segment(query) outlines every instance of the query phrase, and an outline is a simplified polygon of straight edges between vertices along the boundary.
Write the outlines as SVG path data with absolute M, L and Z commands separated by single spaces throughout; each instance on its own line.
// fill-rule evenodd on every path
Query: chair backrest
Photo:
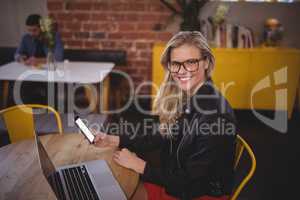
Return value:
M 236 200 L 241 191 L 249 180 L 250 180 L 254 173 L 256 168 L 256 161 L 255 156 L 251 148 L 247 143 L 241 136 L 237 135 L 237 139 L 235 156 L 234 165 L 234 169 L 235 171 L 237 167 L 241 157 L 245 149 L 248 154 L 251 160 L 251 167 L 249 171 L 237 187 L 231 196 L 230 200 Z
M 7 108 L 0 111 L 0 115 L 2 115 L 5 124 L 9 135 L 10 140 L 12 143 L 17 142 L 21 140 L 32 138 L 34 137 L 35 132 L 35 128 L 33 114 L 34 114 L 33 109 L 44 109 L 53 113 L 55 117 L 57 124 L 59 134 L 60 133 L 62 133 L 62 124 L 60 116 L 56 110 L 51 107 L 45 105 L 31 104 L 21 104 L 23 105 L 18 105 Z

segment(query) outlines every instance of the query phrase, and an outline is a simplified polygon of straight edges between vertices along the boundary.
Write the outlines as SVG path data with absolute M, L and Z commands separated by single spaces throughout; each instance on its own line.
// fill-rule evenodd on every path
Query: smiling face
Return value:
M 186 92 L 190 91 L 205 81 L 205 71 L 208 67 L 207 62 L 206 60 L 200 60 L 199 62 L 195 63 L 189 63 L 189 61 L 197 60 L 202 59 L 202 55 L 200 50 L 196 47 L 192 45 L 188 45 L 186 44 L 181 46 L 180 46 L 171 50 L 170 55 L 170 63 L 180 63 L 184 62 L 188 65 L 198 65 L 195 70 L 189 70 L 193 72 L 191 72 L 187 71 L 181 64 L 180 70 L 176 73 L 171 73 L 172 77 L 174 80 L 182 90 Z

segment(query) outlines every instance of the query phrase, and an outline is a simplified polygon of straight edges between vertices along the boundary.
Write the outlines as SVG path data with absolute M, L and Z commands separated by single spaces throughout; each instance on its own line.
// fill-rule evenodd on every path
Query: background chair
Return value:
M 236 170 L 237 167 L 241 157 L 245 149 L 248 154 L 251 160 L 251 167 L 247 175 L 246 175 L 238 186 L 233 193 L 230 199 L 231 200 L 236 200 L 241 191 L 249 180 L 250 180 L 254 173 L 256 168 L 256 161 L 255 156 L 251 148 L 247 143 L 241 136 L 237 135 L 236 151 L 235 156 L 234 166 L 234 170 Z
M 0 115 L 4 116 L 3 117 L 4 122 L 9 135 L 10 141 L 13 143 L 17 142 L 21 140 L 32 138 L 34 137 L 35 131 L 34 117 L 32 116 L 36 113 L 32 110 L 40 109 L 49 111 L 54 114 L 56 121 L 59 133 L 62 133 L 62 123 L 61 118 L 59 114 L 56 110 L 51 107 L 45 105 L 31 104 L 25 104 L 23 105 L 18 105 L 7 108 L 0 111 Z

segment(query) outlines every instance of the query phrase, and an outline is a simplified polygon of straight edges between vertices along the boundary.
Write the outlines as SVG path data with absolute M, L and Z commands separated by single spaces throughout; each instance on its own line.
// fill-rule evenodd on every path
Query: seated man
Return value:
M 25 65 L 36 66 L 42 63 L 46 63 L 46 56 L 48 52 L 47 44 L 44 42 L 42 32 L 40 26 L 41 15 L 33 14 L 27 17 L 26 22 L 27 33 L 23 35 L 21 42 L 15 53 L 15 59 L 17 62 L 21 62 L 25 64 Z M 32 103 L 47 104 L 47 83 L 37 82 L 30 82 L 26 81 L 28 82 L 23 82 L 20 90 L 21 94 L 22 102 L 25 103 Z M 64 51 L 62 42 L 60 36 L 58 32 L 56 32 L 55 39 L 54 54 L 56 61 L 63 61 L 63 51 Z M 53 83 L 48 83 L 49 84 Z
M 27 34 L 26 32 L 23 36 L 20 44 L 16 51 L 15 55 L 15 59 L 16 61 L 25 63 L 27 65 L 35 65 L 44 60 L 47 54 L 48 50 L 46 45 L 43 41 L 42 34 L 40 26 L 40 22 L 41 16 L 36 14 L 32 14 L 27 17 L 26 22 Z M 55 45 L 54 52 L 55 58 L 58 62 L 63 60 L 63 45 L 60 36 L 58 32 L 56 32 Z

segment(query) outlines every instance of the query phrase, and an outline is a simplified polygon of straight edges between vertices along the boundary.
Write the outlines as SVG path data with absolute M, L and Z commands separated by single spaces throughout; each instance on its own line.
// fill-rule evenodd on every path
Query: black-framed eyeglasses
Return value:
M 206 57 L 201 57 L 203 58 L 195 59 L 189 59 L 185 61 L 181 62 L 175 61 L 171 61 L 169 62 L 167 67 L 170 72 L 173 73 L 177 73 L 181 70 L 180 69 L 182 65 L 186 71 L 190 72 L 194 72 L 198 70 L 199 66 L 199 64 L 201 61 L 206 59 Z

